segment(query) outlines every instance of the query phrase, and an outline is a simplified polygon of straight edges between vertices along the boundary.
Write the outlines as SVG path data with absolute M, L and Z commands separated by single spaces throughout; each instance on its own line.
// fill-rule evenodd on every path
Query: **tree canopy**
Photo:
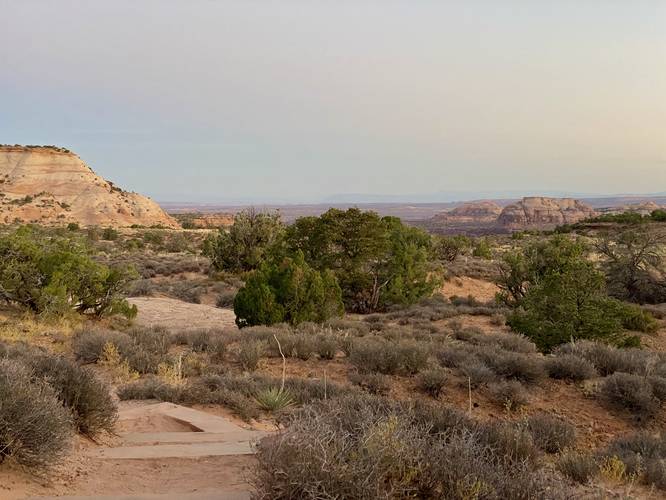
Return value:
M 234 309 L 236 316 L 236 322 L 239 327 L 258 325 L 268 325 L 285 322 L 295 325 L 306 321 L 319 322 L 343 315 L 343 307 L 340 288 L 333 274 L 329 271 L 320 272 L 315 270 L 306 263 L 301 252 L 297 252 L 294 256 L 265 262 L 256 270 L 250 273 L 244 287 L 239 290 L 234 301 Z
M 560 235 L 547 240 L 533 243 L 521 251 L 507 254 L 503 259 L 502 272 L 498 284 L 501 290 L 499 298 L 514 309 L 507 319 L 507 323 L 516 331 L 530 337 L 542 351 L 548 351 L 559 344 L 578 339 L 600 339 L 618 343 L 626 342 L 628 337 L 623 334 L 624 329 L 648 330 L 654 327 L 654 319 L 636 307 L 621 302 L 607 295 L 605 276 L 586 257 L 587 247 L 580 242 Z
M 132 269 L 111 268 L 93 260 L 87 247 L 75 239 L 47 235 L 29 226 L 25 226 L 0 238 L 0 298 L 9 303 L 17 304 L 38 313 L 61 315 L 70 310 L 99 316 L 120 313 L 130 317 L 136 315 L 136 307 L 129 305 L 123 295 L 126 287 L 136 276 Z
M 204 254 L 210 258 L 213 266 L 218 270 L 223 270 L 233 272 L 244 272 L 257 269 L 268 256 L 269 252 L 279 246 L 284 234 L 284 226 L 278 213 L 272 213 L 258 212 L 253 209 L 248 209 L 235 214 L 234 223 L 228 230 L 221 228 L 217 234 L 209 237 L 204 244 Z
M 331 270 L 339 282 L 345 307 L 349 311 L 365 313 L 382 309 L 393 304 L 411 304 L 432 292 L 436 283 L 429 271 L 429 255 L 431 251 L 431 237 L 420 229 L 403 225 L 396 217 L 381 217 L 374 212 L 366 212 L 353 208 L 346 211 L 331 209 L 319 217 L 302 217 L 286 229 L 286 244 L 289 251 L 303 253 L 306 262 L 319 271 Z

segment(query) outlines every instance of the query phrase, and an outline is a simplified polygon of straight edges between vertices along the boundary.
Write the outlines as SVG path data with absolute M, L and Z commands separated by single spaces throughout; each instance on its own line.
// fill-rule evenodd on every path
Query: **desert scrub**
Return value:
M 81 433 L 91 437 L 102 431 L 111 431 L 117 416 L 117 409 L 110 392 L 109 386 L 104 382 L 89 368 L 80 366 L 73 361 L 63 356 L 52 354 L 43 349 L 22 343 L 12 344 L 7 344 L 0 342 L 0 358 L 11 359 L 20 363 L 30 374 L 33 379 L 43 381 L 50 386 L 63 406 L 71 412 L 73 425 Z
M 619 372 L 605 378 L 602 382 L 599 391 L 600 396 L 607 404 L 613 408 L 627 411 L 634 418 L 639 421 L 646 421 L 655 417 L 659 411 L 660 407 L 660 401 L 655 395 L 651 384 L 645 377 Z
M 646 432 L 639 432 L 634 434 L 617 438 L 608 445 L 601 455 L 603 461 L 616 463 L 615 469 L 622 469 L 623 476 L 637 478 L 645 484 L 662 490 L 666 490 L 664 463 L 666 459 L 666 434 L 657 435 Z
M 37 380 L 31 380 L 32 376 L 28 369 L 16 360 L 0 359 L 0 463 L 9 457 L 19 464 L 28 467 L 40 467 L 49 465 L 60 459 L 69 448 L 72 435 L 71 414 L 60 402 L 54 389 L 44 382 Z
M 258 451 L 252 482 L 259 498 L 285 499 L 292 498 L 446 498 L 457 499 L 480 498 L 561 498 L 567 492 L 537 467 L 529 435 L 507 427 L 482 428 L 462 418 L 448 419 L 448 432 L 436 432 L 429 416 L 438 412 L 427 412 L 418 406 L 370 396 L 349 395 L 335 400 L 321 401 L 292 413 L 285 428 L 272 439 L 264 441 Z
M 386 374 L 416 374 L 425 367 L 429 356 L 429 352 L 426 346 L 412 341 L 405 341 L 394 343 L 378 338 L 368 338 L 355 341 L 350 354 L 350 361 L 360 372 L 372 372 Z
M 240 345 L 238 353 L 238 360 L 243 370 L 250 371 L 256 370 L 265 349 L 265 343 L 258 340 L 243 340 Z
M 515 380 L 509 380 L 492 383 L 488 385 L 488 391 L 491 401 L 503 407 L 508 411 L 515 411 L 527 405 L 529 401 L 529 396 L 526 390 L 522 384 Z
M 26 361 L 34 376 L 45 379 L 55 391 L 62 404 L 71 411 L 76 429 L 82 434 L 93 437 L 102 431 L 112 431 L 114 425 L 117 418 L 117 408 L 112 398 L 109 386 L 104 382 L 89 368 L 81 367 L 64 357 L 42 354 Z
M 419 374 L 417 382 L 419 389 L 434 398 L 437 398 L 442 393 L 447 382 L 448 377 L 445 371 L 441 369 L 431 369 L 423 371 Z
M 599 472 L 599 467 L 594 457 L 588 453 L 580 452 L 571 450 L 563 453 L 558 457 L 556 464 L 559 471 L 563 474 L 577 483 L 586 484 L 590 482 Z
M 574 444 L 576 439 L 576 434 L 574 426 L 570 423 L 562 419 L 546 414 L 538 414 L 529 417 L 526 422 L 528 430 L 532 436 L 536 445 L 542 450 L 548 453 L 557 453 Z
M 390 381 L 388 376 L 377 373 L 354 373 L 349 374 L 349 379 L 351 383 L 358 386 L 362 389 L 374 395 L 387 395 L 390 391 Z
M 548 375 L 552 378 L 569 380 L 577 382 L 593 378 L 598 375 L 594 365 L 584 358 L 571 354 L 563 354 L 547 358 L 545 364 Z
M 623 349 L 592 341 L 580 341 L 573 343 L 564 344 L 556 350 L 556 354 L 573 354 L 588 360 L 603 377 L 617 372 L 621 372 L 639 375 L 649 375 L 653 372 L 657 372 L 661 369 L 666 369 L 666 355 L 646 350 L 631 348 Z

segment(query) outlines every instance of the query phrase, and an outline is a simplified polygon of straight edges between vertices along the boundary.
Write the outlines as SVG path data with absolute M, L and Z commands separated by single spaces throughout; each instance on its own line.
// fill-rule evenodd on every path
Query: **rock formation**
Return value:
M 506 206 L 502 211 L 497 220 L 500 226 L 512 229 L 527 229 L 531 228 L 546 229 L 551 229 L 558 225 L 575 223 L 587 218 L 595 216 L 596 212 L 588 205 L 572 198 L 527 197 L 516 203 Z
M 152 226 L 157 225 L 170 228 L 180 227 L 176 221 L 164 212 L 156 202 L 139 194 L 125 191 L 97 175 L 75 154 L 63 148 L 30 146 L 0 146 L 0 223 L 36 223 L 44 225 L 63 225 L 71 222 L 86 226 L 101 226 L 124 227 L 133 225 Z
M 502 210 L 500 206 L 494 202 L 490 201 L 478 201 L 465 203 L 449 211 L 434 216 L 458 221 L 466 220 L 480 222 L 492 220 L 492 221 L 496 220 Z

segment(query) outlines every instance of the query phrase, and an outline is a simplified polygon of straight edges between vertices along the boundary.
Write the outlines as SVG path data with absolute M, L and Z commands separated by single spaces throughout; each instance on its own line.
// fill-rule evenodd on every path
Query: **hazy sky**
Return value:
M 486 1 L 244 0 L 0 0 L 0 143 L 58 144 L 77 151 L 97 172 L 124 187 L 148 194 L 159 200 L 254 201 L 311 201 L 339 193 L 431 193 L 443 191 L 556 190 L 584 193 L 651 192 L 666 191 L 666 0 L 490 0 Z

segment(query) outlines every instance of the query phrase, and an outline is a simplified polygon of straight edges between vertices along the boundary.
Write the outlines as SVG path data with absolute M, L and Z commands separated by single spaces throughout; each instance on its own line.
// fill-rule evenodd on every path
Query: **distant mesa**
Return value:
M 125 191 L 99 176 L 74 153 L 66 149 L 53 146 L 38 146 L 0 145 L 0 223 L 33 223 L 45 225 L 64 225 L 75 222 L 83 226 L 127 227 L 134 225 L 178 228 L 179 224 L 162 210 L 156 202 L 139 194 Z
M 465 203 L 449 211 L 434 216 L 442 220 L 452 220 L 460 221 L 467 220 L 480 222 L 485 220 L 492 221 L 496 220 L 502 211 L 502 209 L 497 203 L 490 201 L 478 201 Z
M 598 214 L 592 207 L 578 200 L 571 198 L 526 197 L 519 202 L 506 206 L 502 211 L 497 220 L 500 226 L 512 229 L 527 229 L 531 228 L 550 229 L 563 224 L 572 224 L 587 218 L 593 217 Z
M 578 200 L 570 198 L 526 197 L 503 208 L 496 202 L 485 200 L 465 203 L 451 210 L 437 214 L 420 225 L 434 232 L 446 234 L 453 234 L 460 233 L 474 235 L 506 233 L 513 231 L 529 229 L 552 229 L 559 225 L 575 223 L 590 217 L 594 217 L 597 213 L 592 207 Z

